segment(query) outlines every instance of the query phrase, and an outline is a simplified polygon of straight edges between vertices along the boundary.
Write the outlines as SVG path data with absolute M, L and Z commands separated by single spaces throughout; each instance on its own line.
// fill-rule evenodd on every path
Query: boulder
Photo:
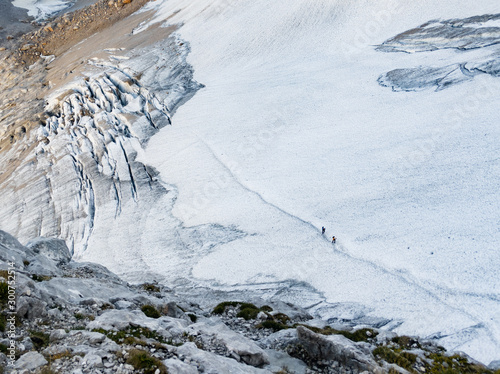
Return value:
M 21 356 L 15 363 L 14 368 L 18 370 L 32 370 L 44 365 L 48 363 L 42 354 L 32 351 Z
M 22 296 L 18 298 L 17 309 L 17 315 L 22 318 L 31 319 L 29 320 L 36 318 L 43 317 L 47 315 L 46 308 L 47 304 L 40 300 L 33 297 Z
M 115 308 L 120 310 L 129 309 L 133 309 L 135 308 L 135 304 L 129 301 L 125 300 L 119 300 L 115 302 L 114 303 Z
M 271 334 L 264 338 L 259 341 L 260 345 L 264 347 L 269 347 L 273 348 L 277 346 L 284 347 L 294 343 L 298 342 L 297 329 L 284 329 Z
M 167 369 L 168 373 L 185 374 L 198 374 L 198 371 L 196 367 L 189 365 L 178 359 L 174 359 L 173 358 L 165 360 L 164 359 L 163 363 Z
M 68 335 L 64 329 L 55 329 L 50 333 L 50 337 L 49 338 L 50 342 L 54 342 L 60 340 L 64 338 Z
M 177 304 L 173 302 L 169 302 L 165 307 L 165 314 L 170 317 L 177 318 L 181 318 L 186 315 L 185 314 L 177 305 Z
M 302 361 L 287 354 L 287 353 L 275 350 L 265 350 L 270 360 L 270 364 L 266 368 L 274 373 L 279 373 L 282 368 L 286 367 L 290 373 L 299 374 L 306 374 L 307 370 L 307 365 Z
M 177 354 L 186 356 L 202 365 L 204 370 L 202 371 L 206 374 L 219 374 L 223 373 L 240 374 L 271 374 L 271 372 L 267 370 L 257 368 L 240 363 L 233 359 L 220 356 L 216 354 L 198 349 L 194 343 L 189 342 L 177 348 Z
M 42 353 L 46 356 L 50 355 L 51 356 L 66 354 L 70 352 L 71 350 L 71 346 L 69 346 L 58 344 L 52 344 L 43 350 Z
M 62 318 L 62 314 L 60 310 L 56 308 L 52 308 L 47 311 L 49 317 L 55 318 L 57 319 Z
M 263 321 L 264 321 L 268 319 L 268 315 L 264 312 L 260 311 L 257 316 L 257 319 Z
M 96 305 L 99 307 L 100 307 L 107 302 L 106 301 L 98 298 L 90 297 L 89 298 L 85 298 L 81 300 L 80 300 L 79 304 L 83 306 L 91 306 Z
M 27 250 L 18 240 L 11 235 L 4 231 L 0 230 L 0 260 L 4 262 L 14 262 L 17 267 L 21 267 L 23 263 L 27 256 L 26 252 Z
M 59 278 L 53 278 L 46 282 L 37 283 L 38 289 L 55 298 L 63 299 L 65 303 L 75 304 L 79 304 L 82 300 L 92 298 L 95 300 L 99 299 L 102 302 L 107 302 L 112 297 L 120 296 L 124 298 L 133 297 L 134 293 L 124 284 L 110 281 L 103 281 L 99 279 L 85 278 Z
M 56 262 L 42 255 L 38 255 L 34 257 L 28 257 L 29 262 L 30 262 L 26 269 L 30 273 L 39 276 L 47 276 L 51 277 L 56 276 L 61 276 L 62 274 L 61 270 L 57 266 Z
M 99 356 L 98 355 L 89 353 L 83 359 L 83 363 L 88 367 L 92 368 L 96 368 L 103 367 L 103 365 L 102 358 Z
M 278 300 L 274 300 L 270 305 L 274 310 L 274 311 L 278 311 L 286 315 L 290 318 L 294 320 L 298 320 L 303 321 L 309 320 L 313 318 L 309 313 L 309 312 L 302 308 L 292 304 Z M 265 301 L 260 302 L 260 303 L 256 301 L 255 305 L 263 304 Z M 271 312 L 272 315 L 277 312 Z
M 85 344 L 86 343 L 93 345 L 95 344 L 99 344 L 105 341 L 106 337 L 104 334 L 98 332 L 82 330 L 74 330 L 69 333 L 69 335 L 81 343 Z
M 500 370 L 500 360 L 496 360 L 491 362 L 490 363 L 488 366 L 489 369 L 494 371 L 496 370 Z
M 125 330 L 132 324 L 141 326 L 147 323 L 150 318 L 145 316 L 141 311 L 115 310 L 108 310 L 99 316 L 93 321 L 92 321 L 87 325 L 87 329 L 92 330 L 92 329 L 117 330 Z
M 374 360 L 371 354 L 364 352 L 352 341 L 341 335 L 331 335 L 327 336 L 316 333 L 300 325 L 297 329 L 298 339 L 300 343 L 312 358 L 319 361 L 335 361 L 346 367 L 354 369 L 358 371 L 364 371 L 377 372 L 381 369 Z
M 10 250 L 13 251 L 20 253 L 24 253 L 25 251 L 25 247 L 14 237 L 8 233 L 4 231 L 0 230 L 0 242 L 1 246 L 0 247 L 5 247 Z
M 90 330 L 101 328 L 108 331 L 111 330 L 123 330 L 131 326 L 138 326 L 145 327 L 151 330 L 156 331 L 165 338 L 170 338 L 176 335 L 181 335 L 189 323 L 183 319 L 177 319 L 165 316 L 156 319 L 145 316 L 144 313 L 138 310 L 118 310 L 114 309 L 106 311 L 88 324 L 86 328 Z
M 25 337 L 20 344 L 21 347 L 21 344 L 24 348 L 24 351 L 30 351 L 34 349 L 34 345 L 30 337 Z
M 200 334 L 208 336 L 215 336 L 221 343 L 225 345 L 229 352 L 234 353 L 244 362 L 249 365 L 259 367 L 269 363 L 269 359 L 264 351 L 252 341 L 228 328 L 226 325 L 216 318 L 212 318 L 189 326 L 187 332 L 191 331 Z
M 55 238 L 50 238 L 40 237 L 30 241 L 25 246 L 30 249 L 37 254 L 41 254 L 59 264 L 67 264 L 71 259 L 71 254 L 64 240 Z

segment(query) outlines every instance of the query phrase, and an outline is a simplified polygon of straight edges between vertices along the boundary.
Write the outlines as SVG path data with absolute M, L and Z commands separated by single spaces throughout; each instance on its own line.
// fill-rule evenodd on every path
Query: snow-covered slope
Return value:
M 421 1 L 417 2 L 319 1 L 189 1 L 152 2 L 158 13 L 154 23 L 170 17 L 166 24 L 183 23 L 178 34 L 191 43 L 192 51 L 188 59 L 195 69 L 195 79 L 207 86 L 177 112 L 174 126 L 164 129 L 152 141 L 143 160 L 153 164 L 180 191 L 173 213 L 188 225 L 212 223 L 235 226 L 251 235 L 221 247 L 194 265 L 193 276 L 229 284 L 291 279 L 306 281 L 325 294 L 329 301 L 360 303 L 374 315 L 404 320 L 398 331 L 440 336 L 444 345 L 466 351 L 483 360 L 497 358 L 500 351 L 499 243 L 499 152 L 498 101 L 500 97 L 500 80 L 487 74 L 441 91 L 394 92 L 377 84 L 378 76 L 394 69 L 424 66 L 439 67 L 475 60 L 495 53 L 491 47 L 464 52 L 450 49 L 408 54 L 377 51 L 375 45 L 433 19 L 455 19 L 500 12 L 496 1 Z M 329 242 L 332 234 L 339 238 L 336 247 Z M 328 233 L 323 237 L 319 230 L 325 225 Z M 497 25 L 483 26 L 479 18 L 474 26 L 478 28 Z M 434 35 L 434 42 L 449 35 Z M 498 44 L 498 27 L 493 36 Z
M 48 125 L 9 139 L 6 131 L 0 161 L 18 159 L 14 173 L 2 164 L 0 226 L 24 239 L 39 235 L 59 235 L 70 243 L 76 259 L 99 262 L 131 281 L 153 277 L 201 294 L 207 287 L 225 291 L 250 292 L 291 301 L 324 318 L 356 320 L 394 329 L 399 333 L 433 337 L 448 348 L 462 350 L 485 363 L 500 358 L 499 229 L 500 218 L 498 101 L 500 97 L 498 4 L 496 0 L 466 1 L 423 0 L 409 4 L 405 1 L 283 0 L 158 0 L 147 5 L 139 26 L 125 20 L 135 32 L 113 40 L 95 35 L 54 61 L 51 71 L 59 71 L 69 58 L 67 76 L 82 69 L 80 60 L 90 61 L 86 81 L 77 77 L 72 85 L 52 96 Z M 177 25 L 176 36 L 170 36 L 171 25 Z M 25 141 L 35 144 L 26 150 Z

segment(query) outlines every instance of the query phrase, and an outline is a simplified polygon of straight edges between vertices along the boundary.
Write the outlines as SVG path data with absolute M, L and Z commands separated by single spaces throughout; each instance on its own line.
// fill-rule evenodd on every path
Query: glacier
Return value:
M 65 238 L 77 260 L 99 262 L 130 281 L 156 280 L 198 296 L 207 302 L 218 292 L 258 295 L 292 302 L 325 319 L 355 320 L 359 324 L 377 323 L 400 334 L 416 334 L 436 340 L 448 349 L 464 351 L 484 363 L 500 358 L 500 291 L 499 268 L 500 178 L 498 108 L 500 81 L 497 77 L 500 8 L 495 1 L 447 1 L 425 0 L 412 4 L 401 1 L 288 0 L 270 3 L 259 0 L 158 0 L 147 5 L 136 17 L 130 40 L 155 36 L 155 42 L 133 46 L 85 41 L 94 48 L 78 71 L 84 76 L 56 84 L 47 99 L 45 124 L 11 138 L 11 145 L 0 149 L 2 171 L 0 228 L 26 240 L 41 234 Z M 469 48 L 463 48 L 456 27 L 468 27 Z M 64 71 L 65 55 L 53 60 L 51 73 Z M 15 158 L 21 159 L 13 174 L 7 166 Z
M 308 2 L 300 1 L 265 3 L 257 1 L 213 2 L 206 10 L 203 2 L 193 2 L 185 9 L 180 1 L 170 1 L 153 5 L 159 10 L 153 24 L 182 9 L 166 22 L 184 24 L 178 33 L 192 44 L 192 52 L 187 59 L 194 67 L 195 79 L 207 86 L 176 112 L 175 125 L 160 132 L 150 143 L 144 157 L 180 189 L 173 213 L 190 226 L 215 222 L 237 227 L 254 235 L 229 243 L 197 262 L 192 275 L 230 285 L 291 279 L 304 281 L 321 291 L 329 302 L 357 303 L 369 308 L 368 314 L 404 321 L 397 331 L 437 337 L 445 345 L 470 353 L 486 362 L 499 354 L 498 258 L 499 182 L 497 107 L 500 81 L 487 75 L 440 92 L 390 92 L 377 85 L 379 75 L 391 69 L 460 62 L 464 57 L 461 51 L 446 49 L 425 53 L 383 53 L 375 48 L 385 41 L 433 19 L 458 19 L 499 12 L 493 1 L 454 4 L 430 1 L 409 5 L 402 2 Z M 339 244 L 333 247 L 328 238 L 336 234 Z M 324 238 L 319 231 L 323 224 L 328 230 Z M 473 50 L 475 55 L 492 53 Z

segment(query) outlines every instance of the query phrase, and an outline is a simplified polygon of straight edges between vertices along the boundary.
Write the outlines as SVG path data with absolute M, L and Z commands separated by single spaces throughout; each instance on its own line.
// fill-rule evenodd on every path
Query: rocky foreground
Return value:
M 157 284 L 130 285 L 99 264 L 74 262 L 64 241 L 51 238 L 37 238 L 23 246 L 9 234 L 0 230 L 0 300 L 2 304 L 0 352 L 0 373 L 183 373 L 443 373 L 500 373 L 500 362 L 494 362 L 488 368 L 459 353 L 450 353 L 430 342 L 415 337 L 399 336 L 391 332 L 368 328 L 351 329 L 343 325 L 327 326 L 324 321 L 313 319 L 306 311 L 289 304 L 266 304 L 261 300 L 224 302 L 207 311 L 188 300 L 182 300 L 167 287 Z

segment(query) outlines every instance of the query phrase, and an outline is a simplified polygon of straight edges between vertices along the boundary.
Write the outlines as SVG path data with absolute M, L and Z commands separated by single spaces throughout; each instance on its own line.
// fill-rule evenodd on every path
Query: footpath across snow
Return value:
M 495 1 L 465 2 L 422 1 L 415 5 L 400 1 L 368 2 L 296 1 L 215 1 L 211 2 L 178 0 L 151 3 L 157 14 L 142 30 L 155 23 L 183 25 L 177 33 L 192 45 L 188 61 L 194 68 L 194 78 L 206 87 L 175 113 L 174 126 L 164 129 L 150 143 L 143 161 L 153 164 L 169 183 L 175 184 L 180 192 L 173 213 L 188 226 L 212 223 L 235 226 L 251 235 L 222 246 L 195 264 L 193 276 L 226 284 L 244 284 L 291 279 L 309 282 L 332 302 L 352 302 L 368 308 L 369 314 L 403 320 L 400 331 L 439 337 L 445 346 L 463 350 L 484 361 L 497 358 L 500 347 L 498 252 L 500 241 L 498 229 L 498 104 L 500 79 L 485 75 L 443 91 L 394 92 L 379 85 L 376 78 L 390 70 L 424 65 L 435 66 L 461 62 L 465 56 L 455 49 L 416 54 L 378 52 L 375 45 L 433 19 L 453 19 L 498 12 Z M 332 234 L 339 238 L 337 247 L 330 244 Z M 328 227 L 325 237 L 319 233 L 322 225 Z

